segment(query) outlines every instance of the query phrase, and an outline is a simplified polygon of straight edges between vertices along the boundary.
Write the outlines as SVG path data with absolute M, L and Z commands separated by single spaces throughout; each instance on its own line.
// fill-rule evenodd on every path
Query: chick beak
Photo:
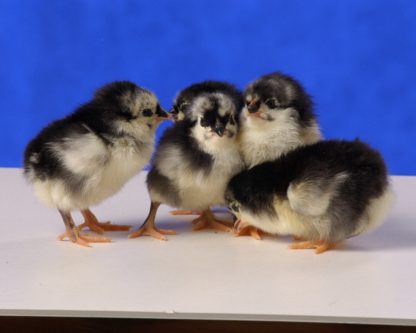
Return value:
M 248 114 L 254 116 L 261 118 L 260 112 L 259 111 L 260 105 L 260 101 L 257 99 L 253 99 L 247 106 Z
M 168 113 L 161 108 L 159 108 L 156 112 L 156 119 L 157 121 L 161 121 L 169 119 L 169 117 Z
M 217 125 L 216 127 L 215 125 L 214 131 L 217 135 L 221 137 L 223 136 L 225 131 L 225 127 L 221 125 Z
M 177 114 L 178 116 L 178 112 L 173 106 L 168 112 L 168 117 L 173 120 L 176 120 Z

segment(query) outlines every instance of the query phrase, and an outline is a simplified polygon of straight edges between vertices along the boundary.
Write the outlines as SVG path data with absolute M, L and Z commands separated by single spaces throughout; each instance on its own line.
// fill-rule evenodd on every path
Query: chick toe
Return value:
M 198 215 L 202 214 L 202 212 L 189 210 L 172 210 L 174 211 L 170 211 L 170 214 L 175 216 L 178 215 Z
M 106 237 L 100 236 L 95 236 L 84 234 L 82 234 L 79 230 L 75 229 L 69 232 L 67 231 L 58 236 L 58 239 L 62 241 L 66 239 L 67 238 L 72 242 L 81 246 L 87 247 L 91 247 L 89 243 L 104 243 L 111 242 L 111 239 Z
M 232 228 L 231 227 L 227 225 L 227 222 L 221 221 L 215 218 L 215 217 L 210 210 L 205 210 L 207 211 L 202 212 L 201 216 L 200 216 L 192 221 L 193 225 L 194 223 L 193 230 L 197 231 L 205 229 L 212 229 L 227 232 L 231 232 Z
M 238 237 L 241 236 L 250 236 L 255 239 L 257 240 L 261 240 L 262 238 L 261 234 L 262 234 L 260 230 L 252 226 L 245 226 L 234 231 L 234 235 Z
M 145 225 L 144 225 L 136 231 L 132 233 L 127 237 L 131 239 L 136 238 L 142 236 L 150 236 L 157 239 L 162 240 L 167 240 L 167 238 L 163 235 L 175 235 L 176 231 L 175 230 L 167 229 L 159 229 L 153 226 Z
M 320 254 L 334 247 L 334 244 L 324 241 L 303 241 L 301 242 L 295 242 L 290 244 L 289 247 L 291 249 L 315 249 L 315 254 Z

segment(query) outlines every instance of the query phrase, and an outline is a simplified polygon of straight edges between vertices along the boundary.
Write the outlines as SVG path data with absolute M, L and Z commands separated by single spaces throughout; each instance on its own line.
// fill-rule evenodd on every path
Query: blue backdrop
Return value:
M 154 91 L 160 99 L 163 107 L 168 108 L 176 92 L 190 83 L 207 79 L 229 80 L 241 88 L 261 74 L 277 70 L 290 74 L 299 79 L 314 98 L 316 109 L 324 135 L 328 138 L 361 138 L 380 150 L 386 159 L 390 172 L 394 174 L 416 174 L 416 117 L 415 113 L 416 97 L 416 0 L 315 0 L 301 1 L 245 0 L 159 1 L 69 0 L 50 1 L 0 0 L 0 63 L 2 68 L 0 78 L 0 166 L 21 166 L 24 145 L 47 123 L 70 112 L 78 105 L 88 100 L 96 87 L 113 80 L 128 79 Z

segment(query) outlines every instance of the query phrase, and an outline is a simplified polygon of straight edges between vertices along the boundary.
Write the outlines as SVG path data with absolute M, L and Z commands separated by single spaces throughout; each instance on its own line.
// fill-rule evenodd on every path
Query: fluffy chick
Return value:
M 273 160 L 285 153 L 299 146 L 314 143 L 321 139 L 321 134 L 314 113 L 311 99 L 298 81 L 277 71 L 259 78 L 248 85 L 244 92 L 245 106 L 241 114 L 241 128 L 239 133 L 240 151 L 246 166 L 250 168 L 260 163 Z M 240 230 L 235 235 L 250 235 L 254 238 L 261 239 L 260 233 L 254 227 L 248 227 Z
M 392 196 L 385 165 L 379 153 L 360 141 L 343 141 L 329 140 L 297 148 L 273 161 L 262 163 L 233 177 L 228 186 L 226 197 L 229 207 L 241 222 L 241 226 L 248 225 L 254 226 L 270 234 L 293 235 L 303 240 L 290 246 L 293 249 L 315 248 L 317 254 L 326 251 L 340 241 L 363 233 L 375 228 L 383 219 L 389 206 Z
M 286 75 L 276 72 L 261 77 L 248 85 L 244 92 L 245 106 L 241 114 L 241 129 L 239 133 L 240 148 L 245 164 L 249 168 L 266 161 L 274 160 L 282 154 L 302 145 L 314 143 L 321 139 L 321 134 L 312 109 L 312 101 L 299 82 Z
M 162 234 L 174 234 L 172 230 L 156 229 L 154 225 L 157 209 L 161 203 L 167 204 L 174 207 L 195 211 L 203 211 L 202 215 L 194 221 L 195 229 L 200 229 L 208 226 L 229 232 L 230 228 L 217 221 L 209 209 L 210 206 L 224 203 L 224 195 L 226 186 L 230 178 L 242 169 L 243 165 L 238 149 L 237 136 L 239 111 L 242 105 L 241 95 L 230 84 L 227 88 L 209 93 L 203 93 L 194 98 L 184 119 L 177 122 L 163 134 L 153 159 L 151 169 L 147 177 L 147 184 L 151 202 L 149 214 L 142 226 L 129 237 L 133 238 L 145 234 L 160 239 L 166 239 Z
M 209 80 L 193 84 L 180 91 L 174 99 L 172 108 L 169 111 L 169 115 L 172 120 L 176 122 L 190 117 L 190 106 L 195 99 L 202 94 L 211 93 L 228 93 L 233 99 L 241 101 L 241 92 L 239 91 L 233 86 L 226 82 L 220 81 Z M 173 215 L 199 215 L 202 213 L 189 210 L 175 210 L 170 212 Z
M 109 83 L 97 91 L 90 102 L 80 107 L 73 113 L 48 125 L 27 145 L 24 155 L 24 173 L 39 200 L 51 207 L 59 209 L 67 231 L 59 237 L 62 241 L 67 236 L 72 242 L 86 246 L 91 242 L 108 242 L 108 238 L 82 234 L 80 230 L 87 226 L 92 230 L 102 234 L 106 230 L 128 230 L 129 226 L 115 226 L 108 223 L 99 223 L 96 218 L 89 209 L 90 206 L 96 205 L 115 193 L 149 161 L 152 152 L 155 128 L 161 119 L 167 118 L 167 114 L 160 108 L 157 98 L 150 92 L 128 81 Z M 75 210 L 80 210 L 86 222 L 76 228 L 70 212 Z

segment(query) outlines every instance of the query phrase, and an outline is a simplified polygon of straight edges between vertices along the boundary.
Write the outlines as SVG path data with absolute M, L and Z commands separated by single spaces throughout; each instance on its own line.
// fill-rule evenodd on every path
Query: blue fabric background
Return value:
M 193 82 L 208 79 L 228 80 L 240 87 L 262 74 L 277 70 L 290 74 L 299 79 L 314 98 L 322 129 L 327 138 L 361 138 L 380 150 L 386 159 L 390 172 L 394 174 L 416 174 L 416 117 L 415 113 L 416 97 L 415 71 L 416 67 L 416 0 L 308 0 L 300 1 L 234 0 L 168 1 L 62 0 L 50 1 L 0 0 L 0 126 L 0 166 L 21 166 L 24 145 L 47 123 L 70 112 L 78 105 L 88 100 L 96 87 L 113 80 L 128 79 L 152 90 L 159 96 L 163 107 L 168 108 L 177 91 Z

